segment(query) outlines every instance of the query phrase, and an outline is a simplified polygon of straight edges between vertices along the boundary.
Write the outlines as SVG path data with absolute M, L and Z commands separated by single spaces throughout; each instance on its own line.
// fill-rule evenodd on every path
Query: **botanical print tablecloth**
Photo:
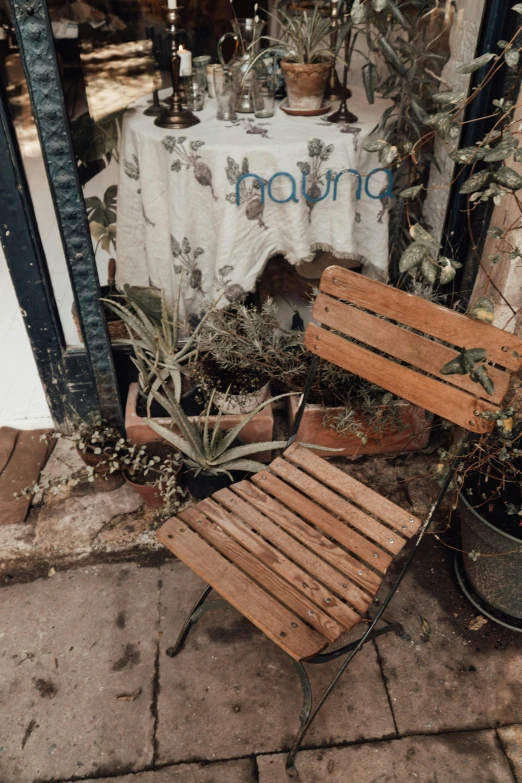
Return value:
M 215 101 L 207 99 L 205 109 L 197 114 L 201 123 L 183 131 L 168 131 L 154 126 L 154 118 L 143 115 L 146 100 L 129 108 L 123 120 L 118 197 L 117 244 L 118 250 L 117 283 L 159 287 L 165 290 L 172 303 L 181 284 L 182 313 L 187 316 L 205 308 L 218 297 L 222 307 L 253 288 L 268 258 L 281 253 L 293 264 L 312 259 L 315 250 L 329 250 L 342 257 L 356 257 L 362 264 L 364 273 L 379 280 L 386 278 L 388 251 L 388 199 L 371 199 L 365 191 L 364 176 L 380 165 L 376 155 L 362 149 L 387 104 L 380 99 L 371 107 L 361 93 L 355 90 L 349 106 L 360 118 L 353 126 L 328 123 L 323 117 L 291 117 L 277 107 L 274 118 L 260 120 L 251 115 L 238 115 L 238 122 L 217 121 Z M 296 182 L 295 200 L 276 204 L 265 191 L 264 205 L 261 201 L 261 184 L 252 177 L 241 181 L 241 205 L 236 204 L 236 178 L 247 172 L 256 174 L 267 183 L 278 172 L 290 173 Z M 273 181 L 271 191 L 273 199 L 284 200 L 292 194 L 292 179 L 281 175 Z M 374 174 L 368 186 L 373 196 L 386 191 L 389 182 L 385 171 Z M 346 169 L 358 170 L 363 177 L 360 199 L 356 200 L 358 177 L 345 173 L 338 181 L 337 200 L 333 200 L 333 176 Z M 306 193 L 317 198 L 326 193 L 329 169 L 332 173 L 329 195 L 315 204 L 304 199 L 301 191 L 303 172 L 306 176 Z

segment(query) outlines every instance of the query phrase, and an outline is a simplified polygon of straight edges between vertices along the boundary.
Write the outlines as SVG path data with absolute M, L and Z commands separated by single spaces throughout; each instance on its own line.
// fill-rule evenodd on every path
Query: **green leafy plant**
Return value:
M 125 285 L 122 300 L 104 299 L 105 305 L 125 322 L 134 351 L 133 361 L 138 370 L 140 384 L 143 392 L 149 396 L 149 410 L 151 400 L 150 393 L 167 383 L 171 383 L 175 398 L 180 401 L 182 386 L 182 376 L 191 376 L 190 364 L 197 355 L 195 345 L 198 335 L 207 319 L 213 311 L 209 310 L 194 330 L 182 340 L 183 331 L 179 319 L 179 299 L 181 288 L 178 284 L 178 296 L 173 310 L 168 305 L 164 293 L 151 288 Z
M 105 190 L 103 201 L 97 196 L 89 197 L 85 199 L 87 214 L 91 236 L 95 242 L 95 255 L 100 245 L 107 253 L 111 253 L 111 245 L 116 252 L 117 185 L 112 185 Z
M 222 413 L 218 413 L 213 424 L 210 419 L 213 402 L 213 394 L 204 414 L 196 424 L 187 417 L 172 392 L 167 388 L 164 393 L 154 390 L 153 395 L 169 413 L 171 424 L 177 427 L 180 434 L 160 425 L 152 419 L 145 419 L 150 427 L 169 443 L 182 452 L 185 465 L 197 475 L 202 471 L 213 475 L 226 474 L 232 479 L 231 471 L 242 471 L 257 472 L 265 467 L 262 463 L 250 459 L 251 455 L 274 449 L 280 449 L 286 447 L 286 441 L 274 441 L 237 445 L 237 441 L 246 425 L 251 421 L 253 417 L 268 405 L 286 395 L 281 395 L 267 400 L 258 406 L 231 430 L 223 433 L 220 428 Z

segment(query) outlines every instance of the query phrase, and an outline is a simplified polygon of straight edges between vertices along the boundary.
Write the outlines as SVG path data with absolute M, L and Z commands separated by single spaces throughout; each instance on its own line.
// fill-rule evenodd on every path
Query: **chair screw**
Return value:
M 326 598 L 325 601 L 327 604 L 331 603 L 331 599 L 330 598 Z
M 292 628 L 296 628 L 297 627 L 297 623 L 293 622 L 292 621 L 291 626 Z
M 378 557 L 379 559 L 379 555 L 378 553 L 374 553 L 373 556 L 373 557 L 377 559 Z
M 394 543 L 394 539 L 392 538 L 390 538 L 389 540 L 390 541 L 388 542 L 393 544 Z
M 363 571 L 361 570 L 360 569 L 357 573 L 359 574 L 357 575 L 361 575 L 359 576 L 363 575 Z
M 475 421 L 474 420 L 470 420 L 469 423 L 470 426 L 474 426 L 475 425 Z
M 308 614 L 311 616 L 315 615 L 313 614 L 315 613 L 311 610 L 309 610 Z

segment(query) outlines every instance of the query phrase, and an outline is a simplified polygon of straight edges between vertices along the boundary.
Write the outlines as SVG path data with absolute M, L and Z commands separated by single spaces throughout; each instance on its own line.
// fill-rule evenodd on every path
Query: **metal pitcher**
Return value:
M 223 42 L 230 37 L 235 40 L 235 51 L 228 65 L 236 70 L 238 96 L 235 110 L 242 113 L 254 113 L 254 105 L 251 86 L 252 70 L 249 65 L 254 56 L 259 52 L 260 38 L 265 27 L 265 22 L 250 18 L 232 20 L 233 32 L 227 32 L 220 39 L 218 43 L 218 56 L 222 65 L 226 64 L 223 55 Z

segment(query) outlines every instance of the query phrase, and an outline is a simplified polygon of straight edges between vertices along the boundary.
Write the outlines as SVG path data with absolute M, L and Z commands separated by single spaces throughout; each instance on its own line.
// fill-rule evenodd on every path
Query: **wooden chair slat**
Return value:
M 444 375 L 439 371 L 445 364 L 458 356 L 458 352 L 432 340 L 421 336 L 375 316 L 322 294 L 317 297 L 312 314 L 323 326 L 327 326 L 383 352 L 398 360 L 404 361 L 452 385 L 465 390 L 496 405 L 501 403 L 507 391 L 510 379 L 509 374 L 494 367 L 488 367 L 488 373 L 494 384 L 494 391 L 492 395 L 488 394 L 479 383 L 475 382 L 467 375 Z
M 283 456 L 302 468 L 308 471 L 318 479 L 342 494 L 384 521 L 394 529 L 400 531 L 402 536 L 409 537 L 419 529 L 421 521 L 416 517 L 335 466 L 315 454 L 309 449 L 294 443 L 284 452 Z
M 242 511 L 248 516 L 248 505 L 229 490 L 224 489 L 198 504 L 198 508 L 202 510 L 209 519 L 223 527 L 226 532 L 262 561 L 267 566 L 282 577 L 294 588 L 305 596 L 324 613 L 332 618 L 335 624 L 332 630 L 338 635 L 344 631 L 351 628 L 360 620 L 360 616 L 352 609 L 347 606 L 321 583 L 317 581 L 313 572 L 306 571 L 294 563 L 284 554 L 251 529 L 245 522 Z M 327 628 L 318 627 L 318 630 L 328 638 Z
M 397 554 L 406 542 L 404 538 L 368 515 L 309 475 L 290 463 L 279 457 L 270 464 L 270 471 L 279 476 L 282 480 L 291 484 L 326 509 L 347 522 L 353 527 L 370 539 L 392 554 Z
M 247 500 L 243 500 L 239 492 L 237 494 L 228 489 L 218 490 L 214 496 L 224 507 L 240 516 L 246 523 L 254 528 L 266 540 L 314 577 L 312 592 L 325 604 L 323 608 L 345 627 L 350 628 L 360 619 L 359 615 L 342 602 L 347 600 L 361 612 L 365 612 L 371 602 L 370 597 L 350 582 L 347 583 L 343 576 L 318 556 L 289 535 L 250 504 Z M 322 583 L 317 589 L 315 579 Z M 249 494 L 247 488 L 245 495 Z
M 313 524 L 352 553 L 374 568 L 381 574 L 385 574 L 392 558 L 375 544 L 373 544 L 361 535 L 336 518 L 316 503 L 268 471 L 261 471 L 250 478 L 253 483 L 272 494 L 281 502 Z
M 227 560 L 180 519 L 174 517 L 165 522 L 157 533 L 157 537 L 164 545 L 264 633 L 296 660 L 304 660 L 324 650 L 328 643 L 323 636 L 309 627 Z
M 212 517 L 219 517 L 219 522 L 215 523 L 207 513 L 203 514 L 199 503 L 197 508 L 189 508 L 179 514 L 180 518 L 219 552 L 230 560 L 267 592 L 331 642 L 335 641 L 343 633 L 343 628 L 307 597 L 298 591 L 259 558 L 246 549 L 233 537 L 229 533 L 229 529 L 235 526 L 235 522 L 231 515 L 217 504 L 213 508 L 211 501 L 205 504 L 206 509 L 212 508 Z
M 333 266 L 324 271 L 321 279 L 320 290 L 340 299 L 373 311 L 456 346 L 470 348 L 485 348 L 489 360 L 510 370 L 518 370 L 522 364 L 522 341 L 519 337 L 451 310 L 395 288 L 375 281 L 340 267 Z
M 320 327 L 309 325 L 305 337 L 305 344 L 310 351 L 331 362 L 382 387 L 396 395 L 476 433 L 489 432 L 495 423 L 479 417 L 475 412 L 497 411 L 498 407 L 472 396 L 466 392 L 393 362 Z
M 375 595 L 382 581 L 379 576 L 339 547 L 317 529 L 297 516 L 278 501 L 249 482 L 243 481 L 232 485 L 231 489 L 302 544 L 318 554 L 321 558 L 340 572 L 343 578 L 342 584 L 346 585 L 346 589 L 350 589 L 350 581 L 364 590 L 371 596 Z M 360 599 L 357 595 L 347 593 L 346 597 L 352 605 L 362 609 L 359 603 Z

